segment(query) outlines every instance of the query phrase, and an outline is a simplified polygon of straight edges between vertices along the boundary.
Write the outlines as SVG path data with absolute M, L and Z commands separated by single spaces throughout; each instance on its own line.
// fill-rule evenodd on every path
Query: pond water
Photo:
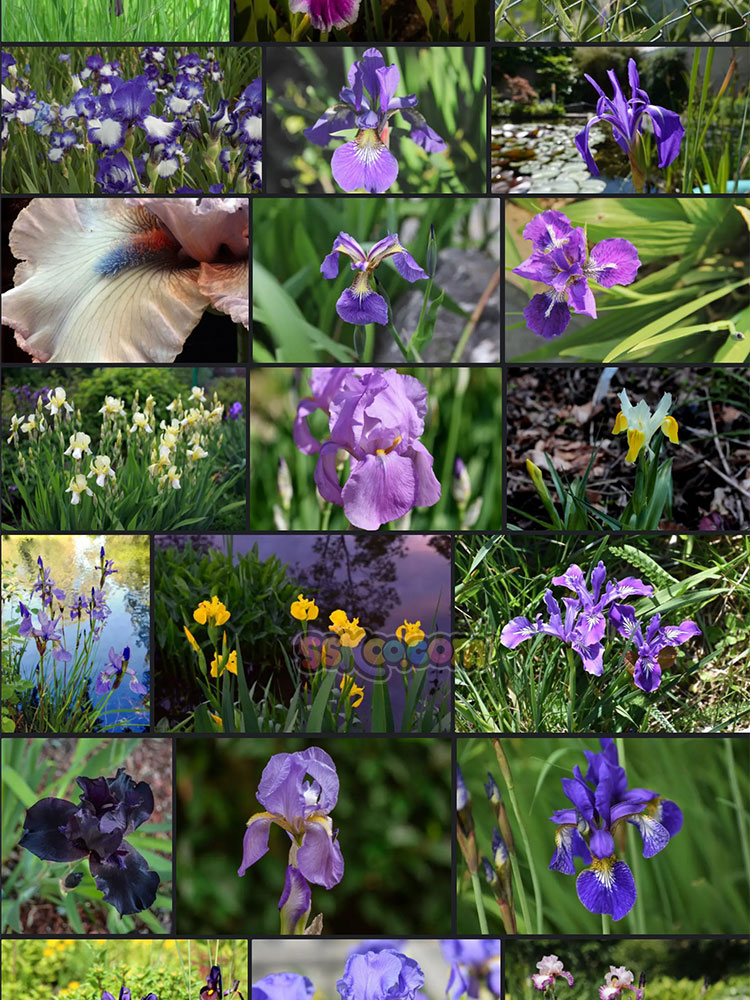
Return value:
M 449 536 L 437 535 L 413 536 L 311 534 L 299 535 L 286 533 L 277 535 L 201 536 L 201 542 L 226 550 L 230 541 L 235 562 L 257 544 L 259 556 L 263 561 L 275 555 L 287 566 L 287 576 L 298 583 L 305 596 L 314 596 L 320 610 L 319 618 L 310 624 L 324 631 L 331 611 L 340 607 L 352 618 L 357 617 L 368 633 L 390 638 L 404 621 L 421 621 L 425 633 L 451 633 L 451 576 Z M 372 684 L 372 667 L 362 660 L 360 646 L 358 652 L 360 668 L 357 683 L 365 688 L 364 700 L 358 711 L 364 725 L 369 725 Z M 429 667 L 423 698 L 444 687 L 443 702 L 451 672 L 449 664 Z M 405 697 L 402 678 L 395 672 L 389 679 L 389 690 L 396 720 L 400 719 Z
M 18 600 L 22 601 L 35 611 L 40 605 L 39 597 L 30 598 L 30 590 L 37 578 L 37 556 L 41 557 L 57 587 L 68 593 L 89 593 L 92 586 L 98 587 L 99 573 L 93 568 L 99 564 L 100 549 L 104 544 L 107 559 L 113 559 L 117 573 L 107 578 L 104 587 L 106 602 L 111 611 L 95 650 L 88 690 L 93 706 L 102 703 L 104 696 L 95 693 L 96 678 L 108 661 L 110 646 L 120 653 L 126 645 L 132 650 L 129 665 L 145 688 L 150 688 L 149 544 L 147 538 L 140 536 L 7 536 L 2 539 L 2 558 L 5 594 L 11 589 L 14 598 L 3 602 L 2 623 L 19 619 Z M 148 695 L 137 695 L 130 690 L 129 676 L 110 697 L 98 723 L 109 731 L 143 731 L 149 724 Z M 40 659 L 33 639 L 28 645 L 21 661 L 21 673 L 24 678 L 32 679 Z M 75 626 L 69 625 L 66 629 L 74 646 Z
M 495 117 L 492 127 L 492 192 L 502 194 L 545 193 L 588 194 L 633 192 L 627 158 L 597 125 L 591 128 L 590 146 L 601 172 L 598 178 L 591 175 L 575 145 L 575 138 L 589 119 L 584 115 L 567 115 L 561 120 L 517 123 Z M 600 161 L 601 153 L 606 159 L 605 169 Z M 614 147 L 614 152 L 609 149 L 610 142 Z

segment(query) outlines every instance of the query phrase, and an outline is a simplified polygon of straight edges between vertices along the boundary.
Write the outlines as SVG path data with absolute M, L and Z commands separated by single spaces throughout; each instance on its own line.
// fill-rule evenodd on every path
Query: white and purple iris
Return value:
M 701 630 L 693 621 L 685 620 L 678 626 L 660 626 L 661 616 L 657 614 L 653 616 L 646 627 L 644 634 L 633 607 L 614 603 L 609 613 L 609 619 L 616 628 L 621 636 L 634 643 L 638 655 L 634 665 L 634 681 L 637 687 L 647 692 L 656 690 L 661 682 L 662 670 L 659 660 L 659 654 L 667 648 L 680 645 L 701 634 Z
M 658 152 L 658 167 L 664 168 L 674 161 L 679 154 L 684 131 L 679 114 L 659 106 L 651 104 L 647 93 L 640 88 L 639 76 L 635 61 L 631 58 L 628 63 L 628 77 L 631 88 L 631 97 L 627 100 L 613 69 L 607 72 L 613 88 L 613 98 L 608 98 L 593 78 L 587 74 L 584 75 L 600 96 L 597 102 L 596 114 L 575 138 L 575 144 L 592 175 L 599 176 L 599 171 L 588 148 L 590 128 L 599 121 L 611 124 L 614 139 L 633 162 L 636 146 L 643 131 L 644 117 L 650 120 Z
M 91 874 L 105 901 L 114 907 L 120 915 L 138 913 L 154 904 L 160 880 L 158 874 L 150 870 L 146 859 L 126 841 L 125 837 L 147 821 L 154 808 L 154 798 L 150 786 L 144 781 L 136 783 L 121 767 L 113 778 L 94 778 L 80 777 L 75 779 L 82 790 L 78 804 L 54 797 L 42 798 L 27 810 L 22 838 L 18 844 L 45 862 L 73 862 L 88 858 Z
M 234 322 L 249 326 L 249 203 L 247 198 L 148 198 L 140 199 L 36 198 L 19 214 L 10 233 L 10 248 L 20 263 L 15 271 L 15 287 L 2 295 L 3 322 L 14 328 L 18 345 L 36 360 L 55 362 L 171 362 L 179 354 L 187 337 L 209 306 L 229 315 Z M 109 159 L 123 158 L 122 168 L 131 169 L 123 153 Z
M 355 61 L 348 71 L 348 85 L 339 92 L 339 103 L 327 109 L 314 125 L 304 130 L 305 137 L 314 144 L 324 147 L 342 131 L 357 128 L 356 138 L 341 145 L 334 151 L 331 164 L 333 176 L 337 184 L 346 192 L 364 190 L 370 193 L 383 193 L 392 186 L 398 175 L 398 161 L 389 148 L 390 121 L 398 113 L 411 128 L 409 138 L 428 153 L 439 153 L 446 149 L 446 143 L 426 122 L 420 112 L 416 111 L 417 95 L 394 97 L 400 83 L 400 72 L 395 64 L 388 66 L 379 50 L 372 48 L 367 50 L 359 61 Z
M 616 746 L 611 738 L 600 738 L 600 753 L 584 751 L 589 766 L 584 779 L 578 766 L 573 769 L 574 777 L 561 779 L 564 792 L 573 807 L 556 811 L 550 820 L 558 825 L 555 835 L 556 847 L 549 865 L 550 870 L 576 875 L 575 858 L 581 858 L 586 866 L 578 875 L 576 884 L 578 896 L 584 907 L 592 913 L 609 914 L 615 922 L 626 915 L 635 904 L 637 892 L 633 875 L 628 865 L 616 857 L 613 832 L 625 821 L 637 828 L 642 837 L 644 858 L 651 858 L 665 848 L 682 827 L 682 812 L 674 802 L 661 798 L 657 792 L 641 788 L 628 789 L 626 772 L 619 764 Z
M 427 390 L 416 378 L 388 370 L 334 368 L 316 370 L 311 379 L 314 397 L 300 402 L 293 432 L 295 442 L 304 454 L 318 454 L 314 480 L 323 499 L 343 507 L 350 524 L 365 530 L 376 530 L 383 524 L 401 518 L 415 507 L 433 506 L 440 499 L 441 487 L 433 472 L 433 457 L 419 439 L 424 431 L 424 418 L 427 411 Z M 330 437 L 320 444 L 310 433 L 305 420 L 318 408 L 328 414 Z M 339 480 L 339 452 L 345 453 L 349 464 L 349 477 L 342 487 Z
M 289 933 L 305 922 L 310 909 L 310 882 L 330 889 L 342 880 L 344 873 L 344 861 L 330 815 L 338 800 L 339 782 L 334 762 L 326 752 L 315 746 L 300 752 L 275 754 L 263 770 L 256 796 L 265 810 L 250 817 L 244 837 L 242 862 L 238 870 L 240 877 L 268 851 L 268 840 L 272 825 L 279 825 L 289 837 L 291 844 L 284 888 L 279 905 L 286 918 Z
M 387 258 L 391 258 L 399 274 L 411 283 L 429 277 L 400 243 L 398 234 L 390 234 L 375 244 L 369 252 L 365 252 L 356 240 L 342 231 L 334 242 L 332 250 L 325 258 L 320 269 L 325 278 L 332 279 L 338 275 L 340 252 L 351 258 L 351 269 L 356 272 L 352 286 L 344 290 L 338 300 L 336 307 L 338 315 L 345 321 L 359 326 L 370 323 L 387 324 L 388 320 L 387 304 L 383 296 L 375 291 L 371 283 L 375 270 Z
M 538 990 L 545 992 L 551 987 L 555 987 L 557 978 L 563 978 L 571 988 L 574 984 L 574 978 L 571 973 L 564 970 L 563 962 L 554 955 L 544 956 L 536 965 L 538 972 L 531 976 L 532 985 Z
M 330 32 L 332 28 L 342 28 L 355 23 L 359 15 L 360 0 L 290 0 L 289 6 L 290 12 L 307 14 L 313 27 L 324 32 Z
M 523 314 L 529 329 L 545 339 L 553 339 L 561 335 L 568 325 L 572 311 L 596 318 L 597 314 L 594 296 L 589 281 L 595 282 L 605 288 L 633 283 L 641 263 L 634 245 L 624 238 L 609 238 L 597 243 L 588 255 L 584 228 L 573 227 L 569 219 L 560 211 L 548 210 L 536 216 L 524 228 L 524 238 L 531 241 L 534 249 L 532 255 L 511 271 L 521 277 L 546 284 L 549 290 L 533 296 Z

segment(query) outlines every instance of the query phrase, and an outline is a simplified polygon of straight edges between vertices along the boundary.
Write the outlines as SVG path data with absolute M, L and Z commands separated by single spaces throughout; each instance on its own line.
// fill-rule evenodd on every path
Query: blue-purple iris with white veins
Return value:
M 398 175 L 398 161 L 389 148 L 391 120 L 398 114 L 410 127 L 409 138 L 428 153 L 439 153 L 448 148 L 442 138 L 429 126 L 421 113 L 415 110 L 418 97 L 414 94 L 399 97 L 395 95 L 400 83 L 400 72 L 395 64 L 388 66 L 379 50 L 372 48 L 367 50 L 359 61 L 355 61 L 348 71 L 348 86 L 341 89 L 338 103 L 327 109 L 314 125 L 304 130 L 305 138 L 323 148 L 342 131 L 357 128 L 357 135 L 334 151 L 331 164 L 334 180 L 346 192 L 364 190 L 370 193 L 383 193 L 393 185 Z
M 582 859 L 585 866 L 577 877 L 576 886 L 579 899 L 586 909 L 595 914 L 609 914 L 615 922 L 630 912 L 637 898 L 637 891 L 632 872 L 627 863 L 617 858 L 613 834 L 624 821 L 635 826 L 643 840 L 643 858 L 651 858 L 665 848 L 682 827 L 682 811 L 675 803 L 648 789 L 628 788 L 625 770 L 619 764 L 617 749 L 612 738 L 600 738 L 601 752 L 583 751 L 589 765 L 585 778 L 576 764 L 572 778 L 561 778 L 564 793 L 573 807 L 556 811 L 549 819 L 557 825 L 555 836 L 556 847 L 549 865 L 550 870 L 576 875 L 575 858 Z
M 400 243 L 398 234 L 389 234 L 374 245 L 369 252 L 365 252 L 358 242 L 342 231 L 334 242 L 332 250 L 325 258 L 320 269 L 325 278 L 332 279 L 339 274 L 339 254 L 343 253 L 351 259 L 351 270 L 356 271 L 353 285 L 343 291 L 336 305 L 338 315 L 344 320 L 355 325 L 374 323 L 384 325 L 389 321 L 385 298 L 374 290 L 371 283 L 375 270 L 387 258 L 391 259 L 400 275 L 410 282 L 428 278 L 427 274 Z

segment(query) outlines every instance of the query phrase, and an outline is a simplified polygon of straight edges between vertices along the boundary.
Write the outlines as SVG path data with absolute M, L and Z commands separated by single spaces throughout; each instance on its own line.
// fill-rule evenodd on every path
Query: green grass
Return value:
M 456 608 L 459 657 L 456 679 L 456 723 L 459 731 L 576 732 L 657 731 L 677 732 L 745 730 L 750 712 L 750 675 L 748 655 L 750 636 L 750 580 L 741 571 L 750 558 L 750 541 L 745 535 L 733 538 L 628 536 L 622 540 L 569 536 L 564 538 L 504 536 L 459 538 L 456 551 Z M 703 635 L 678 648 L 675 664 L 663 672 L 661 686 L 649 695 L 636 688 L 623 664 L 624 641 L 612 642 L 605 653 L 603 675 L 598 678 L 584 672 L 576 654 L 572 674 L 567 647 L 553 636 L 536 636 L 510 651 L 499 644 L 501 630 L 512 618 L 545 612 L 543 596 L 548 587 L 560 600 L 565 589 L 551 585 L 551 577 L 562 574 L 572 562 L 587 570 L 602 558 L 612 580 L 635 575 L 654 586 L 654 596 L 631 601 L 643 621 L 659 610 L 665 624 L 677 624 L 686 619 L 697 621 Z
M 170 42 L 229 42 L 229 4 L 224 0 L 123 0 L 124 13 L 117 17 L 112 16 L 110 0 L 72 0 L 64 4 L 52 0 L 7 0 L 2 10 L 2 33 L 5 44 L 16 42 L 54 42 L 64 44 L 70 42 L 149 42 L 155 44 Z
M 610 923 L 611 934 L 744 934 L 750 919 L 750 851 L 748 847 L 748 806 L 750 799 L 750 762 L 747 742 L 738 738 L 679 738 L 619 739 L 620 763 L 626 769 L 629 787 L 649 788 L 678 804 L 684 816 L 683 827 L 661 852 L 647 860 L 641 856 L 641 839 L 635 828 L 625 822 L 615 829 L 618 858 L 626 860 L 634 874 L 638 895 L 634 908 L 617 923 Z M 525 849 L 515 814 L 509 809 L 524 890 L 530 903 L 531 926 L 526 925 L 518 906 L 519 886 L 514 879 L 519 934 L 600 934 L 601 917 L 586 910 L 577 899 L 575 877 L 547 869 L 554 850 L 555 825 L 547 819 L 555 810 L 569 807 L 559 779 L 572 776 L 573 766 L 580 765 L 585 775 L 584 750 L 600 750 L 596 738 L 557 738 L 506 738 L 502 741 L 512 774 L 516 796 L 528 838 L 529 849 Z M 505 797 L 508 788 L 499 771 L 490 739 L 462 739 L 458 746 L 458 762 L 473 800 L 473 812 L 480 852 L 489 853 L 495 817 L 481 789 L 488 770 L 493 772 Z M 472 890 L 464 862 L 458 857 L 458 929 L 460 934 L 475 934 L 478 929 Z M 484 901 L 491 934 L 502 930 L 498 907 L 486 886 Z M 539 893 L 533 891 L 532 868 L 537 880 Z

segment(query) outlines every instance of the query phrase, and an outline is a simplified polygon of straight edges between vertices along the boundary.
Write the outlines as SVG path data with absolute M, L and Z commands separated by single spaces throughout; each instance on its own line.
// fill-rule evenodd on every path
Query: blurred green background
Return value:
M 214 739 L 179 740 L 177 750 L 177 852 L 178 932 L 278 934 L 278 902 L 283 886 L 289 846 L 288 835 L 277 826 L 272 827 L 268 853 L 241 878 L 237 876 L 246 821 L 264 808 L 254 798 L 263 769 L 274 753 L 300 751 L 313 744 L 327 751 L 334 760 L 340 782 L 339 800 L 331 815 L 345 861 L 344 879 L 330 891 L 312 885 L 312 917 L 322 911 L 325 934 L 450 934 L 451 919 L 451 860 L 450 833 L 452 805 L 450 777 L 451 743 L 444 739 L 338 738 L 310 741 L 299 739 Z
M 649 934 L 744 933 L 750 924 L 750 850 L 748 836 L 748 804 L 750 797 L 750 743 L 744 738 L 635 737 L 617 740 L 621 765 L 626 767 L 629 787 L 649 788 L 678 804 L 685 818 L 682 829 L 657 856 L 643 859 L 640 834 L 629 824 L 625 824 L 627 851 L 617 855 L 633 869 L 638 895 L 635 907 L 622 920 L 610 924 L 612 934 Z M 576 763 L 586 772 L 583 750 L 600 750 L 597 738 L 504 738 L 502 740 L 515 784 L 515 791 L 531 847 L 531 858 L 527 857 L 490 739 L 458 740 L 458 761 L 472 797 L 479 850 L 489 852 L 495 817 L 486 801 L 482 783 L 490 769 L 505 796 L 533 927 L 524 926 L 516 891 L 516 909 L 519 933 L 601 933 L 601 917 L 586 910 L 577 898 L 575 877 L 547 870 L 554 850 L 555 825 L 548 818 L 555 810 L 570 807 L 559 779 L 571 776 Z M 476 933 L 478 922 L 464 858 L 458 857 L 458 929 L 461 934 Z M 498 908 L 488 888 L 484 897 L 491 934 L 502 928 Z M 540 889 L 540 923 L 535 919 L 536 907 L 529 866 L 534 865 Z
M 2 941 L 3 981 L 2 1000 L 14 1000 L 21 995 L 27 1000 L 49 1000 L 53 996 L 69 1000 L 98 1000 L 104 990 L 118 997 L 121 986 L 126 986 L 136 998 L 153 992 L 162 1000 L 175 1000 L 179 997 L 196 998 L 212 965 L 220 964 L 224 986 L 229 989 L 234 979 L 239 979 L 239 990 L 247 996 L 248 949 L 246 941 L 165 940 L 157 941 L 41 939 Z
M 425 431 L 420 440 L 435 458 L 433 470 L 442 487 L 442 497 L 432 508 L 414 509 L 408 528 L 429 530 L 465 527 L 500 529 L 502 522 L 502 491 L 501 480 L 502 416 L 501 374 L 499 368 L 401 368 L 397 371 L 417 377 L 428 390 L 428 406 Z M 278 504 L 277 485 L 278 460 L 282 456 L 288 464 L 294 489 L 288 523 L 290 529 L 348 528 L 342 507 L 334 506 L 328 524 L 323 525 L 314 479 L 316 456 L 302 455 L 292 440 L 292 426 L 299 399 L 309 394 L 307 372 L 301 369 L 279 368 L 251 371 L 250 525 L 253 530 L 274 528 L 273 506 Z M 463 518 L 452 495 L 454 460 L 459 455 L 467 466 L 472 492 Z M 327 434 L 327 418 L 318 410 L 308 421 L 319 441 Z
M 379 46 L 387 65 L 396 64 L 402 79 L 396 95 L 417 94 L 417 109 L 449 147 L 441 154 L 428 154 L 408 138 L 409 127 L 399 114 L 391 120 L 391 150 L 399 162 L 399 174 L 389 193 L 484 193 L 486 186 L 485 50 L 456 47 L 411 48 Z M 331 142 L 326 149 L 309 142 L 301 132 L 312 125 L 327 109 L 337 103 L 339 91 L 347 84 L 347 73 L 353 62 L 361 57 L 363 49 L 343 46 L 334 48 L 274 47 L 268 51 L 267 68 L 268 141 L 264 149 L 264 172 L 267 193 L 335 193 L 339 190 L 333 179 L 330 164 L 333 150 L 353 134 Z
M 522 941 L 511 938 L 504 945 L 506 1000 L 538 1000 L 540 995 L 528 979 L 543 956 L 555 953 L 576 981 L 571 991 L 562 979 L 557 981 L 559 999 L 596 996 L 610 965 L 623 966 L 633 973 L 636 986 L 642 971 L 646 974 L 645 997 L 660 1000 L 742 1000 L 748 996 L 750 965 L 750 942 L 746 939 L 710 940 L 602 940 L 591 941 L 561 940 Z

